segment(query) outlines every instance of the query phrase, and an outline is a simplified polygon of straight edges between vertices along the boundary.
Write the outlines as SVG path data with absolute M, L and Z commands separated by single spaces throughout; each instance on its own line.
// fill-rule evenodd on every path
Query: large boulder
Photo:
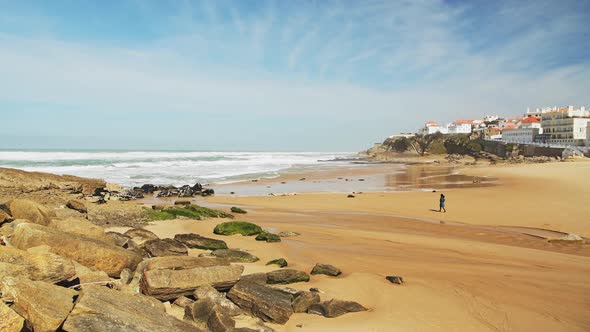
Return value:
M 178 234 L 174 236 L 174 239 L 182 243 L 188 247 L 188 248 L 209 250 L 226 249 L 229 247 L 227 245 L 224 241 L 205 237 L 195 234 L 190 233 L 188 234 Z
M 63 220 L 57 219 L 52 219 L 48 225 L 49 227 L 65 232 L 72 234 L 95 239 L 102 241 L 102 242 L 113 243 L 110 237 L 106 235 L 103 228 L 94 224 L 86 219 L 74 218 L 68 218 Z
M 261 227 L 252 223 L 240 221 L 233 221 L 231 222 L 225 222 L 217 225 L 214 229 L 214 233 L 220 235 L 229 235 L 240 234 L 244 236 L 250 236 L 259 234 L 263 232 Z
M 146 270 L 143 275 L 140 285 L 142 293 L 163 300 L 168 300 L 192 294 L 197 287 L 204 285 L 210 285 L 220 290 L 226 290 L 233 286 L 239 279 L 244 267 L 239 265 L 233 265 L 229 266 L 219 266 L 199 267 L 181 270 L 164 269 L 150 270 Z
M 259 260 L 259 258 L 247 252 L 242 250 L 232 249 L 220 249 L 212 252 L 211 254 L 216 257 L 226 259 L 232 262 L 255 262 Z
M 66 207 L 77 211 L 84 214 L 89 212 L 88 211 L 88 210 L 84 203 L 78 200 L 70 200 L 66 203 Z
M 318 304 L 314 304 L 309 307 L 307 312 L 309 313 L 321 315 L 328 318 L 334 318 L 343 315 L 347 313 L 354 312 L 366 311 L 368 309 L 356 302 L 350 301 L 344 301 L 333 299 L 332 300 Z
M 0 283 L 0 290 L 4 298 L 10 298 L 13 302 L 12 309 L 27 320 L 30 324 L 35 332 L 56 331 L 60 326 L 68 315 L 74 305 L 74 297 L 78 294 L 74 290 L 39 281 L 34 281 L 24 278 L 5 277 Z
M 185 308 L 185 312 L 184 319 L 194 322 L 198 326 L 212 332 L 222 332 L 233 331 L 235 327 L 235 321 L 218 305 L 210 298 L 204 298 L 197 301 Z
M 139 246 L 141 246 L 146 242 L 150 240 L 160 239 L 157 235 L 150 231 L 145 229 L 138 228 L 134 228 L 129 230 L 124 233 L 126 236 L 130 237 L 133 242 Z
M 160 239 L 150 240 L 144 243 L 145 250 L 149 253 L 150 257 L 173 256 L 177 256 L 188 255 L 188 250 L 186 246 L 180 242 L 172 239 Z
M 27 223 L 23 223 L 16 226 L 12 235 L 11 242 L 13 246 L 22 249 L 27 249 L 37 246 L 46 245 L 50 247 L 52 252 L 61 256 L 72 259 L 87 267 L 105 272 L 112 277 L 118 277 L 120 273 L 124 268 L 135 269 L 136 265 L 143 259 L 134 252 L 95 239 L 87 238 L 59 231 L 45 226 Z
M 73 277 L 76 273 L 74 265 L 72 261 L 55 254 L 48 252 L 39 251 L 30 249 L 27 251 L 12 247 L 0 246 L 0 277 L 5 276 L 23 276 L 35 281 L 43 281 L 51 283 L 55 283 L 67 280 Z
M 184 256 L 167 256 L 163 257 L 157 257 L 147 260 L 146 270 L 170 269 L 175 270 L 179 270 L 190 269 L 199 267 L 222 266 L 226 266 L 230 265 L 229 260 L 217 258 L 202 257 Z
M 274 271 L 267 273 L 267 284 L 287 284 L 299 282 L 307 282 L 310 280 L 310 276 L 305 272 L 292 269 L 283 269 Z
M 48 225 L 52 218 L 55 218 L 56 216 L 55 212 L 48 209 L 42 205 L 30 200 L 22 199 L 14 199 L 0 205 L 0 210 L 7 212 L 15 219 L 26 219 L 35 224 Z
M 341 274 L 342 273 L 340 269 L 331 265 L 327 264 L 321 264 L 317 263 L 313 268 L 311 272 L 312 275 L 321 274 L 332 276 L 337 276 Z
M 247 282 L 239 282 L 228 292 L 227 297 L 245 311 L 251 315 L 258 317 L 265 321 L 280 324 L 285 324 L 293 313 L 291 303 L 294 297 L 281 291 L 268 286 Z
M 100 286 L 92 285 L 87 285 L 82 288 L 80 295 L 74 308 L 63 325 L 63 330 L 73 332 L 97 332 L 101 331 L 118 332 L 139 331 L 143 332 L 162 331 L 170 332 L 181 331 L 202 331 L 191 324 L 177 319 L 167 314 L 162 303 L 154 299 L 137 294 L 131 295 Z
M 100 271 L 95 271 L 74 261 L 75 269 L 76 273 L 75 276 L 81 284 L 90 283 L 106 283 L 111 281 L 110 277 L 108 276 L 106 272 Z M 122 270 L 125 271 L 126 269 Z
M 18 314 L 9 307 L 2 301 L 0 301 L 0 331 L 7 332 L 22 332 L 24 325 L 24 318 Z

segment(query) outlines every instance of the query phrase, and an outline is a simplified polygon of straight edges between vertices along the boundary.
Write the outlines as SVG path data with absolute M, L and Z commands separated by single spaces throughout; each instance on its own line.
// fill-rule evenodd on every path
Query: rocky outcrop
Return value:
M 128 242 L 132 238 L 128 236 L 120 233 L 110 231 L 105 233 L 105 235 L 111 240 L 109 241 L 113 243 L 116 245 L 125 248 L 129 247 L 128 246 Z
M 78 200 L 70 200 L 66 203 L 66 207 L 84 214 L 88 213 L 88 210 L 84 203 Z
M 174 236 L 174 239 L 182 243 L 189 248 L 209 250 L 225 249 L 229 248 L 228 247 L 225 241 L 205 237 L 195 234 L 190 233 L 188 234 L 178 234 Z
M 338 276 L 342 273 L 340 269 L 331 265 L 327 264 L 316 264 L 313 268 L 311 272 L 312 275 L 321 274 L 327 275 L 330 276 Z
M 85 219 L 75 218 L 68 218 L 63 220 L 57 219 L 52 219 L 48 225 L 49 227 L 65 232 L 75 235 L 96 239 L 102 241 L 102 242 L 113 243 L 110 237 L 106 235 L 103 228 L 95 225 L 91 222 Z
M 352 312 L 357 312 L 364 311 L 368 310 L 368 309 L 356 302 L 350 301 L 344 301 L 333 299 L 332 300 L 318 304 L 314 304 L 310 306 L 307 312 L 309 313 L 321 315 L 328 318 L 334 318 Z
M 14 219 L 9 213 L 5 211 L 0 209 L 0 225 L 4 223 L 4 222 L 8 222 L 14 220 Z
M 136 265 L 143 259 L 140 256 L 131 251 L 94 239 L 81 237 L 73 234 L 66 233 L 47 227 L 39 225 L 27 223 L 23 223 L 15 226 L 11 239 L 11 243 L 16 247 L 22 249 L 26 249 L 38 246 L 45 245 L 49 246 L 52 252 L 61 256 L 72 259 L 90 268 L 106 272 L 110 277 L 118 277 L 120 273 L 124 268 L 135 269 Z
M 131 238 L 136 245 L 141 246 L 146 242 L 150 240 L 160 239 L 157 235 L 150 231 L 145 229 L 138 228 L 134 228 L 125 232 L 124 235 L 125 235 Z
M 256 283 L 262 285 L 266 285 L 267 283 L 267 274 L 265 273 L 254 273 L 252 274 L 244 275 L 240 278 L 240 282 L 247 282 Z
M 226 259 L 232 262 L 255 262 L 259 260 L 259 258 L 247 252 L 242 250 L 232 249 L 220 249 L 212 252 L 211 254 L 216 257 Z
M 24 325 L 24 318 L 22 317 L 5 304 L 3 301 L 0 301 L 0 331 L 7 332 L 22 332 Z
M 156 239 L 154 240 L 150 240 L 144 243 L 145 250 L 149 253 L 150 257 L 173 256 L 177 256 L 188 255 L 188 250 L 186 246 L 180 242 L 172 239 Z
M 243 310 L 253 316 L 258 317 L 265 321 L 280 324 L 285 324 L 293 313 L 291 304 L 293 297 L 287 294 L 271 287 L 254 283 L 242 281 L 238 283 L 228 292 L 227 297 L 236 304 Z
M 60 326 L 70 312 L 74 304 L 74 297 L 77 295 L 76 291 L 66 288 L 39 281 L 32 281 L 25 278 L 17 278 L 7 277 L 0 281 L 0 289 L 3 297 L 13 301 L 12 309 L 27 320 L 31 325 L 34 331 L 56 331 Z
M 290 237 L 299 236 L 300 234 L 300 233 L 289 231 L 282 231 L 284 232 L 280 232 L 277 234 L 281 237 Z
M 306 272 L 290 269 L 281 269 L 283 270 L 278 270 L 266 273 L 267 279 L 267 284 L 287 284 L 299 282 L 307 282 L 310 280 L 310 276 Z
M 252 223 L 240 221 L 234 221 L 232 222 L 225 222 L 217 225 L 214 230 L 214 233 L 220 235 L 229 235 L 240 234 L 244 236 L 250 236 L 259 234 L 263 232 L 262 228 Z
M 52 253 L 32 250 L 27 251 L 18 249 L 13 247 L 0 246 L 0 277 L 4 276 L 23 277 L 36 281 L 43 281 L 51 283 L 55 283 L 67 280 L 73 277 L 76 272 L 72 261 Z
M 197 287 L 205 285 L 210 285 L 220 290 L 226 290 L 233 286 L 239 279 L 244 267 L 237 265 L 231 266 L 217 266 L 201 267 L 179 270 L 166 269 L 146 270 L 143 275 L 140 286 L 143 294 L 152 296 L 162 300 L 168 300 L 191 294 Z
M 43 225 L 47 225 L 50 223 L 51 219 L 56 217 L 54 212 L 39 204 L 30 200 L 22 199 L 14 199 L 0 205 L 0 210 L 3 210 L 9 214 L 15 219 L 25 219 L 33 223 Z
M 82 288 L 80 295 L 74 308 L 64 324 L 63 329 L 72 332 L 101 331 L 140 331 L 144 332 L 153 331 L 179 332 L 184 331 L 201 331 L 194 326 L 166 314 L 163 304 L 156 300 L 142 295 L 130 295 L 101 286 L 87 285 Z

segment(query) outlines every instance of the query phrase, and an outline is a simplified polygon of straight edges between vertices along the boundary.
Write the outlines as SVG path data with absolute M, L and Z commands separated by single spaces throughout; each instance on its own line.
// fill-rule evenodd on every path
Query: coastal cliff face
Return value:
M 5 168 L 0 168 L 0 201 L 15 197 L 26 196 L 35 196 L 43 201 L 43 195 L 48 202 L 50 194 L 81 194 L 88 195 L 94 192 L 98 188 L 103 188 L 107 185 L 104 180 L 83 178 L 67 175 L 59 175 L 37 172 L 29 172 L 21 170 Z

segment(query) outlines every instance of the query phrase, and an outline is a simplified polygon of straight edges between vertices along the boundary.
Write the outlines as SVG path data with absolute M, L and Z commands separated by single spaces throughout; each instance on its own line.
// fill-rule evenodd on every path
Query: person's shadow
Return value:
M 441 212 L 439 210 L 433 209 L 429 209 L 429 211 L 436 212 Z

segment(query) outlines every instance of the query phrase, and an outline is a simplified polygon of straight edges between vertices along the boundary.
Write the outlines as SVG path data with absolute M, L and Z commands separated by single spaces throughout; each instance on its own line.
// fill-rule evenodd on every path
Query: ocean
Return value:
M 193 184 L 197 182 L 216 184 L 243 181 L 252 179 L 277 177 L 282 171 L 319 167 L 337 167 L 351 163 L 340 161 L 326 163 L 321 161 L 354 157 L 355 153 L 343 152 L 322 153 L 318 152 L 217 152 L 163 151 L 23 151 L 2 150 L 0 154 L 0 167 L 15 168 L 25 170 L 103 179 L 110 183 L 114 183 L 127 187 L 137 186 L 147 183 L 163 185 L 176 185 Z

